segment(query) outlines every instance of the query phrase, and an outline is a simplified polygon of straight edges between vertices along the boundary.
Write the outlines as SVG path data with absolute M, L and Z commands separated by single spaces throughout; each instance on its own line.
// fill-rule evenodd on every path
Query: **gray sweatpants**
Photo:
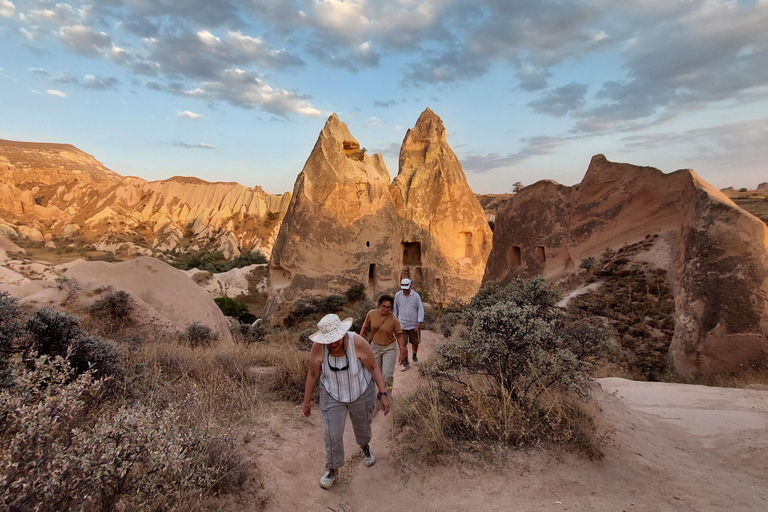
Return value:
M 345 427 L 347 413 L 349 414 L 353 427 L 357 443 L 361 446 L 367 445 L 370 441 L 372 436 L 371 429 L 372 416 L 376 399 L 376 385 L 372 378 L 369 386 L 358 399 L 350 403 L 342 403 L 332 398 L 321 383 L 319 387 L 319 405 L 323 417 L 326 465 L 327 469 L 337 469 L 344 465 L 344 452 L 343 435 Z

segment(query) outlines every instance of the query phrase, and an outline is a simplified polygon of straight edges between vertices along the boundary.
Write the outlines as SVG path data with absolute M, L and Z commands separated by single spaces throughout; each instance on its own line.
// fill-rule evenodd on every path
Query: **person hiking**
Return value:
M 364 337 L 367 330 L 371 328 L 371 338 L 370 343 L 374 353 L 377 363 L 381 369 L 387 389 L 390 393 L 393 385 L 393 377 L 396 359 L 401 359 L 405 349 L 400 322 L 392 312 L 394 298 L 390 295 L 382 295 L 378 301 L 378 308 L 370 310 L 367 314 L 359 334 Z
M 364 465 L 369 468 L 376 460 L 369 446 L 372 435 L 371 425 L 375 402 L 378 397 L 385 415 L 389 412 L 391 404 L 383 377 L 370 346 L 364 338 L 349 330 L 353 322 L 352 317 L 341 321 L 336 314 L 327 314 L 318 323 L 319 330 L 309 336 L 313 343 L 309 357 L 309 367 L 305 387 L 303 414 L 309 418 L 311 411 L 311 396 L 316 383 L 320 380 L 319 393 L 319 406 L 323 417 L 326 472 L 320 479 L 320 487 L 330 489 L 338 478 L 338 470 L 344 463 L 344 452 L 343 437 L 347 415 L 349 415 L 357 442 L 361 447 Z
M 410 342 L 412 349 L 412 358 L 414 363 L 418 363 L 417 355 L 420 339 L 420 332 L 421 326 L 424 320 L 424 308 L 420 295 L 412 289 L 412 281 L 408 278 L 401 279 L 401 291 L 397 292 L 394 298 L 394 305 L 393 312 L 400 322 L 403 333 L 403 337 L 405 349 L 401 355 L 401 371 L 405 371 L 410 368 L 407 345 Z

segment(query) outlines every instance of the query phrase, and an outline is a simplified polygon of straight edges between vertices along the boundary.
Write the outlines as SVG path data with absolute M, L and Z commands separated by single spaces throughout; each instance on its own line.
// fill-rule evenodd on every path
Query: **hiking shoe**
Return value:
M 412 357 L 413 362 L 414 364 L 418 364 L 419 362 L 416 354 L 414 353 Z
M 328 469 L 326 474 L 322 477 L 321 477 L 319 482 L 321 487 L 324 489 L 330 489 L 338 478 L 338 476 L 332 469 Z
M 371 453 L 370 448 L 369 446 L 365 446 L 362 450 L 363 455 L 364 459 L 364 466 L 369 467 L 375 464 L 376 460 L 375 456 Z
M 401 371 L 407 371 L 410 367 L 410 365 L 408 361 L 404 361 L 406 362 L 402 363 Z

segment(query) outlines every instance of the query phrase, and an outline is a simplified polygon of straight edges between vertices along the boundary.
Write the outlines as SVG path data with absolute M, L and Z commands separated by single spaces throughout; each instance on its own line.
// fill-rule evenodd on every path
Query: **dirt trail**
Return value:
M 266 488 L 273 495 L 266 510 L 273 511 L 510 511 L 559 510 L 642 511 L 768 511 L 768 392 L 656 383 L 631 382 L 621 379 L 602 379 L 594 398 L 608 433 L 603 460 L 595 462 L 574 454 L 550 454 L 541 450 L 511 451 L 502 462 L 491 467 L 481 463 L 457 460 L 449 465 L 429 466 L 418 461 L 403 463 L 392 455 L 392 418 L 379 413 L 374 420 L 371 447 L 378 460 L 373 467 L 365 468 L 349 424 L 345 436 L 346 465 L 340 470 L 341 480 L 328 492 L 317 485 L 324 468 L 322 425 L 319 409 L 314 403 L 311 418 L 304 418 L 298 405 L 261 413 L 262 421 L 248 447 L 263 472 Z M 405 372 L 395 371 L 395 393 L 414 388 L 420 378 L 417 368 Z M 423 337 L 422 358 L 427 356 L 440 336 L 427 330 Z

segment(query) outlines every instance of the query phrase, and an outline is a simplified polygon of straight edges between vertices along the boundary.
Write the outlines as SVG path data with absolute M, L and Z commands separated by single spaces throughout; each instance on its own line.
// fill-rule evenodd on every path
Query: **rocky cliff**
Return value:
M 576 270 L 583 259 L 597 257 L 608 248 L 615 251 L 644 240 L 645 252 L 638 257 L 666 271 L 675 302 L 674 332 L 667 356 L 669 366 L 681 373 L 712 373 L 738 370 L 742 364 L 767 362 L 768 353 L 768 229 L 759 219 L 741 209 L 691 170 L 681 170 L 668 174 L 652 168 L 610 162 L 601 154 L 593 158 L 582 182 L 570 188 L 548 181 L 543 181 L 525 188 L 501 206 L 496 217 L 493 245 L 483 281 L 540 275 L 552 279 Z
M 334 114 L 326 122 L 310 155 L 296 181 L 290 203 L 274 247 L 270 269 L 270 297 L 267 315 L 273 314 L 281 301 L 301 296 L 323 295 L 342 293 L 355 284 L 364 283 L 372 294 L 396 286 L 399 281 L 400 264 L 399 259 L 400 227 L 395 206 L 389 193 L 390 176 L 381 155 L 367 155 L 342 121 Z
M 259 250 L 269 256 L 283 216 L 290 200 L 290 194 L 276 195 L 268 194 L 259 187 L 251 188 L 234 183 L 209 183 L 195 178 L 177 177 L 162 181 L 150 182 L 134 177 L 123 177 L 106 168 L 91 156 L 70 145 L 26 143 L 0 140 L 0 234 L 40 241 L 67 237 L 79 232 L 106 250 L 118 248 L 128 240 L 151 247 L 155 251 L 172 251 L 178 249 L 183 240 L 185 250 L 218 249 L 230 258 L 245 250 Z
M 471 298 L 479 289 L 488 255 L 491 249 L 492 233 L 481 205 L 469 186 L 460 163 L 448 144 L 443 121 L 428 107 L 420 116 L 415 126 L 406 133 L 399 156 L 399 172 L 392 184 L 391 189 L 403 230 L 403 266 L 417 289 L 425 291 L 437 301 L 446 301 L 455 298 Z

